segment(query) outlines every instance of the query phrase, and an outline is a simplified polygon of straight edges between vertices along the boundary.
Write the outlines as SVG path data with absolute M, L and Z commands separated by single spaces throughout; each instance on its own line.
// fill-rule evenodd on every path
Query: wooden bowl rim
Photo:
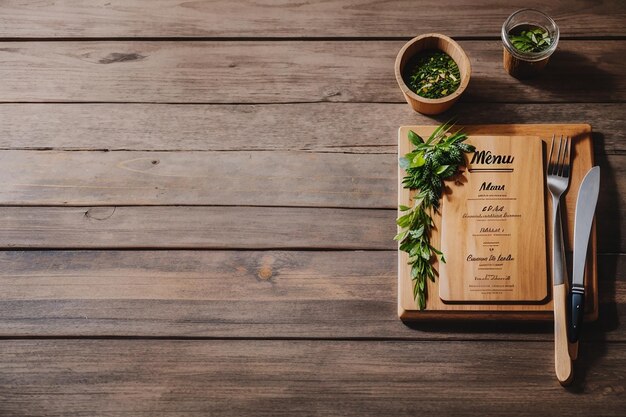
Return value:
M 456 100 L 465 90 L 468 86 L 471 74 L 471 63 L 467 55 L 461 46 L 451 38 L 445 35 L 436 33 L 427 33 L 418 36 L 408 41 L 400 50 L 397 55 L 395 63 L 395 73 L 396 79 L 403 93 L 413 99 L 424 103 L 433 104 L 439 104 L 446 103 L 452 100 Z M 404 81 L 400 64 L 409 47 L 416 43 L 428 38 L 438 38 L 449 44 L 460 52 L 461 56 L 466 60 L 467 68 L 465 72 L 461 74 L 461 82 L 458 88 L 454 92 L 447 96 L 436 99 L 431 99 L 419 96 L 408 87 Z M 458 66 L 459 63 L 455 61 Z

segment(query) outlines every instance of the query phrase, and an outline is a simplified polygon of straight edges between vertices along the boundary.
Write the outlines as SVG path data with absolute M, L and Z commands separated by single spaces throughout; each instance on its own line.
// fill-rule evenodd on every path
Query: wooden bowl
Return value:
M 407 102 L 415 111 L 423 114 L 432 115 L 442 113 L 451 107 L 458 99 L 465 90 L 470 80 L 471 66 L 469 59 L 463 49 L 453 40 L 449 37 L 441 34 L 431 33 L 427 33 L 414 38 L 405 44 L 399 52 L 395 62 L 395 76 Z M 422 97 L 413 92 L 406 84 L 403 77 L 403 73 L 408 62 L 418 53 L 424 50 L 431 50 L 433 49 L 443 51 L 451 57 L 458 65 L 461 77 L 461 81 L 459 86 L 456 91 L 447 96 L 437 99 L 431 99 Z

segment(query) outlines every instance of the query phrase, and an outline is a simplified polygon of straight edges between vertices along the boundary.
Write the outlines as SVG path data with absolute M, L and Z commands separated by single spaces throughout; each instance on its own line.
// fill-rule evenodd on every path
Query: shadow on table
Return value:
M 498 91 L 507 91 L 509 96 L 518 97 L 514 102 L 525 103 L 544 103 L 548 108 L 546 112 L 554 116 L 554 123 L 561 123 L 574 121 L 583 122 L 576 114 L 557 115 L 560 103 L 596 101 L 612 101 L 617 87 L 616 75 L 599 68 L 598 63 L 590 60 L 586 55 L 567 50 L 557 50 L 543 72 L 536 77 L 524 79 L 517 79 L 506 74 L 504 68 L 500 68 L 505 78 L 485 78 L 478 74 L 472 77 L 467 90 L 459 101 L 463 106 L 454 106 L 446 112 L 431 117 L 439 123 L 455 118 L 464 124 L 509 123 L 532 123 L 533 116 L 526 113 L 522 108 L 518 111 L 515 106 L 507 105 L 506 115 L 499 112 L 494 116 L 483 114 L 472 106 L 472 102 L 486 102 L 497 103 L 503 101 L 498 98 Z M 483 91 L 493 91 L 494 97 L 484 96 Z M 548 123 L 543 116 L 540 123 Z
M 574 101 L 583 103 L 585 94 L 596 95 L 601 95 L 603 101 L 610 101 L 610 97 L 614 93 L 616 85 L 616 79 L 615 75 L 600 68 L 597 63 L 590 60 L 586 55 L 571 51 L 557 49 L 551 58 L 543 73 L 534 78 L 520 79 L 519 82 L 526 86 L 549 93 L 551 97 L 572 101 L 573 93 L 583 96 Z

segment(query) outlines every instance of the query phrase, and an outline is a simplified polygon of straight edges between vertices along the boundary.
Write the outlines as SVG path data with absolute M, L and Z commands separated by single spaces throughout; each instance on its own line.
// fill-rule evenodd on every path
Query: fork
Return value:
M 556 135 L 553 135 L 548 159 L 547 178 L 547 183 L 552 199 L 552 268 L 553 290 L 554 318 L 555 342 L 555 369 L 558 380 L 563 385 L 569 384 L 573 377 L 572 364 L 568 350 L 566 319 L 567 269 L 564 248 L 561 214 L 559 205 L 561 197 L 569 186 L 570 170 L 570 160 L 571 138 L 561 135 L 557 145 Z

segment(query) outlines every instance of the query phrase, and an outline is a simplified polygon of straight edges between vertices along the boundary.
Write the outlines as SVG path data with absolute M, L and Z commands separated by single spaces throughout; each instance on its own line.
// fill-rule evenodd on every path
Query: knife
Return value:
M 577 343 L 579 339 L 583 321 L 585 300 L 584 275 L 588 244 L 600 187 L 600 168 L 597 165 L 588 171 L 583 180 L 579 189 L 576 206 L 574 236 L 574 246 L 573 265 L 572 284 L 569 297 L 570 303 L 570 314 L 568 334 L 568 339 L 571 344 L 575 344 L 573 352 L 570 346 L 570 354 L 574 360 L 577 355 Z

